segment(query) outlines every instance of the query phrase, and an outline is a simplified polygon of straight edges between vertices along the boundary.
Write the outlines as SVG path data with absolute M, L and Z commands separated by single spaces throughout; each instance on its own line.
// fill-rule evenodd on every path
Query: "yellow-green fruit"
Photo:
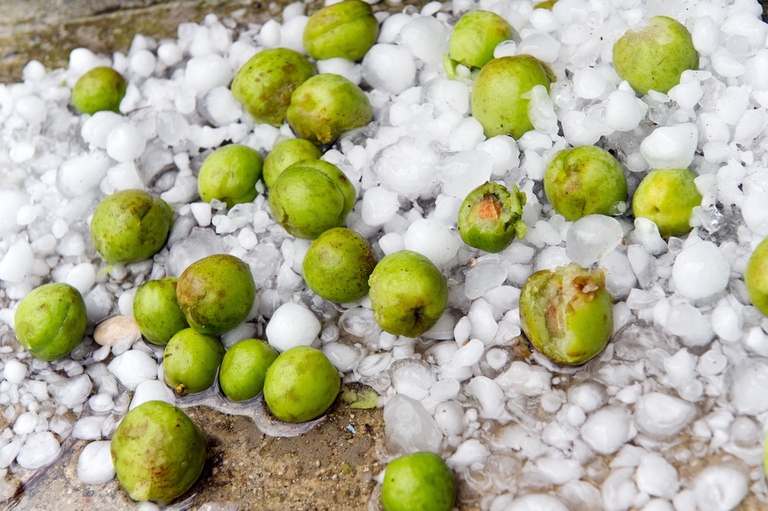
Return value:
M 520 239 L 524 238 L 527 232 L 527 228 L 522 218 L 522 211 L 527 199 L 526 194 L 519 191 L 517 185 L 512 185 L 511 191 L 501 184 L 493 182 L 486 182 L 469 193 L 460 206 L 457 224 L 460 236 L 467 245 L 492 253 L 500 252 L 510 245 L 516 236 Z
M 90 226 L 91 240 L 96 251 L 109 263 L 130 263 L 145 260 L 153 256 L 165 244 L 172 222 L 172 210 L 163 200 L 144 191 L 131 189 L 119 191 L 103 199 L 97 207 L 93 215 Z
M 750 299 L 752 303 L 763 315 L 768 316 L 768 237 L 757 246 L 748 261 L 744 274 L 744 281 Z
M 199 333 L 191 328 L 187 328 L 178 332 L 173 336 L 165 347 L 163 364 L 166 383 L 174 389 L 178 395 L 198 393 L 208 389 L 213 385 L 218 370 L 225 352 L 224 348 L 218 338 L 212 335 Z
M 494 12 L 483 10 L 474 10 L 464 14 L 456 24 L 451 34 L 449 45 L 449 52 L 450 58 L 468 67 L 482 67 L 493 58 L 495 48 L 499 43 L 513 38 L 513 30 L 507 21 L 502 17 Z
M 148 281 L 138 287 L 134 297 L 133 306 L 134 317 L 143 336 L 153 344 L 166 345 L 173 335 L 189 326 L 185 316 L 178 303 L 176 293 L 177 277 L 166 277 L 159 280 Z
M 372 108 L 366 95 L 360 87 L 341 75 L 326 73 L 314 76 L 306 81 L 294 91 L 287 112 L 287 120 L 297 135 L 318 145 L 325 145 L 333 143 L 345 132 L 368 125 L 372 118 Z
M 592 272 L 572 263 L 552 270 L 541 270 L 531 275 L 522 288 L 520 299 L 520 314 L 522 330 L 535 348 L 557 363 L 573 365 L 581 364 L 595 357 L 605 346 L 610 338 L 613 326 L 612 317 L 612 298 L 605 288 L 605 274 L 601 269 Z
M 286 112 L 291 101 L 291 95 L 298 86 L 315 74 L 315 69 L 308 59 L 296 51 L 285 48 L 273 48 L 260 51 L 245 63 L 238 71 L 231 85 L 231 90 L 235 99 L 243 104 L 244 108 L 257 123 L 268 123 L 278 127 L 282 124 L 286 116 Z
M 122 486 L 135 501 L 153 501 L 165 506 L 186 492 L 196 481 L 202 472 L 206 457 L 205 441 L 200 430 L 181 409 L 162 401 L 148 401 L 129 411 L 120 423 L 111 440 L 110 451 L 117 477 Z
M 91 114 L 103 110 L 119 112 L 119 106 L 126 92 L 127 84 L 122 75 L 110 67 L 101 66 L 92 69 L 81 76 L 74 85 L 72 93 L 72 102 L 76 109 L 82 113 Z
M 613 45 L 613 61 L 616 72 L 622 79 L 627 81 L 638 94 L 645 95 L 650 89 L 665 93 L 679 83 L 681 74 L 688 69 L 699 69 L 699 56 L 693 44 L 691 35 L 684 25 L 673 19 L 666 16 L 654 16 L 648 20 L 648 25 L 640 31 L 629 30 Z
M 262 391 L 267 371 L 278 355 L 278 352 L 265 341 L 257 339 L 246 339 L 236 343 L 227 350 L 222 361 L 219 376 L 219 382 L 224 393 L 228 398 L 234 401 L 244 401 L 255 397 Z
M 702 197 L 697 188 L 695 182 L 696 174 L 688 168 L 682 169 L 660 169 L 654 170 L 644 177 L 636 190 L 633 199 L 633 212 L 635 216 L 649 219 L 655 223 L 662 237 L 680 236 L 685 234 L 691 230 L 690 222 L 693 212 L 693 208 L 701 204 Z
M 521 97 L 537 85 L 543 85 L 547 90 L 554 77 L 546 65 L 531 55 L 523 54 L 492 59 L 482 67 L 473 84 L 471 95 L 471 104 L 472 114 L 483 127 L 485 136 L 489 138 L 498 135 L 510 135 L 517 140 L 525 133 L 533 129 L 528 113 L 529 100 Z
M 361 60 L 377 40 L 379 29 L 378 23 L 369 4 L 360 0 L 347 0 L 324 7 L 310 17 L 305 27 L 303 35 L 303 45 L 308 54 L 316 60 L 321 60 L 333 58 L 343 58 L 354 61 Z
M 284 170 L 294 163 L 306 160 L 310 160 L 319 159 L 322 155 L 322 151 L 314 144 L 307 140 L 298 138 L 281 141 L 267 155 L 264 161 L 263 170 L 263 179 L 267 188 L 271 188 L 278 177 Z
M 201 167 L 198 178 L 198 189 L 201 199 L 206 202 L 216 199 L 226 203 L 228 208 L 240 203 L 245 203 L 253 201 L 257 194 L 255 186 L 262 175 L 263 158 L 260 153 L 249 147 L 239 144 L 229 144 L 216 150 L 207 157 Z
M 289 349 L 278 356 L 267 371 L 263 390 L 265 402 L 274 416 L 283 421 L 295 423 L 308 421 L 320 416 L 332 405 L 340 389 L 340 378 L 337 371 L 325 355 L 317 349 L 305 346 L 298 346 Z
M 398 457 L 391 461 L 386 468 L 382 485 L 382 503 L 386 511 L 449 511 L 453 509 L 456 497 L 456 488 L 453 474 L 440 456 L 431 452 L 417 452 Z
M 51 361 L 67 355 L 82 339 L 86 329 L 87 321 L 86 307 L 83 298 L 77 289 L 65 283 L 50 283 L 35 288 L 20 301 L 14 316 L 14 327 L 19 343 L 37 359 Z

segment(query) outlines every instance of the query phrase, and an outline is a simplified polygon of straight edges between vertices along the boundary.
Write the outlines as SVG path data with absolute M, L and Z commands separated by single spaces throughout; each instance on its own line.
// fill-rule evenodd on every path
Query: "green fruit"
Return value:
M 353 302 L 365 296 L 369 292 L 368 279 L 376 264 L 376 256 L 370 243 L 357 233 L 342 226 L 325 230 L 310 246 L 303 261 L 303 274 L 308 286 L 317 294 L 326 300 L 342 303 Z
M 110 450 L 118 480 L 133 500 L 153 501 L 165 506 L 186 492 L 200 476 L 204 467 L 206 455 L 205 441 L 200 430 L 181 409 L 162 401 L 148 401 L 129 411 L 120 423 L 112 437 Z
M 535 348 L 557 363 L 573 365 L 581 364 L 595 357 L 607 344 L 612 332 L 612 298 L 605 288 L 605 274 L 601 269 L 591 272 L 575 264 L 557 267 L 554 271 L 544 270 L 532 274 L 523 286 L 520 298 L 520 313 L 522 330 Z
M 278 177 L 286 168 L 293 164 L 303 160 L 313 159 L 318 159 L 322 156 L 322 152 L 316 145 L 309 141 L 300 138 L 285 140 L 277 144 L 267 156 L 264 161 L 263 172 L 263 179 L 267 188 L 271 188 Z
M 354 61 L 362 59 L 377 39 L 379 31 L 378 21 L 374 16 L 370 5 L 360 0 L 347 0 L 324 7 L 310 17 L 305 27 L 303 35 L 303 45 L 308 54 L 316 60 L 321 60 L 333 58 L 342 58 Z
M 340 389 L 340 378 L 337 371 L 325 355 L 319 350 L 305 346 L 298 346 L 287 350 L 278 356 L 267 371 L 263 390 L 265 402 L 274 416 L 283 421 L 295 423 L 309 421 L 322 415 L 333 403 Z
M 504 18 L 494 12 L 483 10 L 474 10 L 464 14 L 456 24 L 451 34 L 449 45 L 450 58 L 468 67 L 482 67 L 493 58 L 495 48 L 500 43 L 513 37 L 512 28 Z
M 459 210 L 458 221 L 458 230 L 463 241 L 469 246 L 493 253 L 499 253 L 512 243 L 515 236 L 521 239 L 525 237 L 527 229 L 522 219 L 522 209 L 526 202 L 526 195 L 513 185 L 512 193 L 499 183 L 488 182 L 474 189 L 464 200 Z
M 35 358 L 46 361 L 51 361 L 67 355 L 82 339 L 86 329 L 87 321 L 86 307 L 80 292 L 70 285 L 62 283 L 49 283 L 37 287 L 24 297 L 19 304 L 14 315 L 14 328 L 19 341 Z
M 376 266 L 369 279 L 370 288 L 369 292 L 374 318 L 379 326 L 388 333 L 416 338 L 434 326 L 444 312 L 448 298 L 448 290 L 446 278 L 428 258 L 416 252 L 405 250 L 386 255 Z
M 518 139 L 525 133 L 533 129 L 528 113 L 529 100 L 521 97 L 537 85 L 542 85 L 549 90 L 549 85 L 555 78 L 546 65 L 531 55 L 522 54 L 493 59 L 483 66 L 476 78 L 472 87 L 471 100 L 472 114 L 483 127 L 486 138 L 506 134 Z
M 544 188 L 548 199 L 555 210 L 569 221 L 575 221 L 588 215 L 597 214 L 609 216 L 617 213 L 616 208 L 619 203 L 627 200 L 627 183 L 623 168 L 617 159 L 607 151 L 595 146 L 580 146 L 562 150 L 555 155 L 546 168 L 544 179 Z
M 222 390 L 227 397 L 234 401 L 242 401 L 250 399 L 262 392 L 267 371 L 270 366 L 278 356 L 278 352 L 265 341 L 256 339 L 247 339 L 238 342 L 226 351 L 221 364 L 219 380 Z
M 683 235 L 691 230 L 690 222 L 694 207 L 700 206 L 702 198 L 694 182 L 696 175 L 691 169 L 660 169 L 654 170 L 644 177 L 636 190 L 633 199 L 633 212 L 635 216 L 649 219 L 656 224 L 662 237 L 666 238 Z
M 341 75 L 326 73 L 314 76 L 306 81 L 294 91 L 287 112 L 288 122 L 297 135 L 318 145 L 331 144 L 347 131 L 367 125 L 372 120 L 372 109 L 366 94 L 355 84 Z
M 338 167 L 322 160 L 304 160 L 293 164 L 283 171 L 273 184 L 268 197 L 269 205 L 274 218 L 291 234 L 299 238 L 315 239 L 325 230 L 342 225 L 355 203 L 357 192 L 351 182 Z
M 684 25 L 671 18 L 664 16 L 654 16 L 648 20 L 648 26 L 639 31 L 628 30 L 613 46 L 613 61 L 616 72 L 622 79 L 627 81 L 638 94 L 645 95 L 650 90 L 655 90 L 666 94 L 670 89 L 679 83 L 681 74 L 688 69 L 699 69 L 699 56 L 693 44 L 691 35 Z
M 154 280 L 146 282 L 138 287 L 134 296 L 133 309 L 135 319 L 142 334 L 149 341 L 154 344 L 161 345 L 167 344 L 171 337 L 181 330 L 189 327 L 186 318 L 177 301 L 176 288 L 178 279 L 174 277 L 166 277 L 160 280 Z
M 431 452 L 418 452 L 397 457 L 389 463 L 386 469 L 382 486 L 382 503 L 386 511 L 449 511 L 453 509 L 457 493 L 453 474 L 440 456 Z
M 200 259 L 188 266 L 179 278 L 177 285 L 177 299 L 190 327 L 201 333 L 217 335 L 229 331 L 246 319 L 254 302 L 256 292 L 254 280 L 248 265 L 238 258 L 227 254 L 217 254 Z
M 285 48 L 273 48 L 260 51 L 245 63 L 238 71 L 231 85 L 231 90 L 235 99 L 243 104 L 244 108 L 257 123 L 268 123 L 279 127 L 285 119 L 286 112 L 291 101 L 291 95 L 298 86 L 315 74 L 314 67 L 306 57 L 295 51 Z
M 256 151 L 246 146 L 238 144 L 229 144 L 218 149 L 208 156 L 201 167 L 198 178 L 198 189 L 201 199 L 206 202 L 216 199 L 226 203 L 229 209 L 235 204 L 251 202 L 257 196 L 256 184 L 262 175 L 263 160 L 261 155 Z
M 199 333 L 191 328 L 186 328 L 176 333 L 167 344 L 164 351 L 164 370 L 166 383 L 174 389 L 178 395 L 192 394 L 201 392 L 210 388 L 213 384 L 218 370 L 225 352 L 224 348 L 218 338 L 212 335 Z
M 95 249 L 108 263 L 131 263 L 149 259 L 164 245 L 172 223 L 172 212 L 170 207 L 161 199 L 141 190 L 121 190 L 103 199 L 96 208 L 90 224 L 91 239 Z
M 127 84 L 123 76 L 112 68 L 102 66 L 93 68 L 81 76 L 74 85 L 72 92 L 72 102 L 76 109 L 82 113 L 91 114 L 105 110 L 119 113 L 119 106 L 126 92 Z
M 749 259 L 744 272 L 744 281 L 750 299 L 753 305 L 764 315 L 768 316 L 768 238 L 765 238 L 755 249 Z

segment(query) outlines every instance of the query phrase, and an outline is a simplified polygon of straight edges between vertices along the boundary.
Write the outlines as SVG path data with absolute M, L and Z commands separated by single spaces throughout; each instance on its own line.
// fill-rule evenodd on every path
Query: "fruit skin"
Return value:
M 238 70 L 231 86 L 231 90 L 235 99 L 243 104 L 244 108 L 257 123 L 266 123 L 279 127 L 285 119 L 287 110 L 291 100 L 291 95 L 298 86 L 315 74 L 315 69 L 309 60 L 298 52 L 285 48 L 264 49 L 252 57 Z
M 239 144 L 229 144 L 216 150 L 207 157 L 201 167 L 198 178 L 198 189 L 201 199 L 206 202 L 217 199 L 226 203 L 228 208 L 240 203 L 245 203 L 253 201 L 257 194 L 255 186 L 257 182 L 262 176 L 263 158 L 258 152 L 249 147 Z
M 126 92 L 127 84 L 123 76 L 112 68 L 103 66 L 99 66 L 92 69 L 82 75 L 75 84 L 72 91 L 72 102 L 77 110 L 86 114 L 92 114 L 105 110 L 119 113 L 119 106 Z
M 293 164 L 283 171 L 272 186 L 268 198 L 270 209 L 275 219 L 279 223 L 292 235 L 299 238 L 314 239 L 326 230 L 341 225 L 355 204 L 357 191 L 343 172 L 334 165 L 322 160 L 304 160 Z
M 164 364 L 165 382 L 174 389 L 178 395 L 198 393 L 208 389 L 213 385 L 218 370 L 225 352 L 224 347 L 216 336 L 200 333 L 191 328 L 186 328 L 176 333 L 167 344 L 164 351 Z
M 177 301 L 176 290 L 178 279 L 174 277 L 166 277 L 162 279 L 145 282 L 138 287 L 134 297 L 133 310 L 137 324 L 143 336 L 152 343 L 158 345 L 166 345 L 172 336 L 182 329 L 189 327 L 186 318 Z
M 101 201 L 94 212 L 90 226 L 91 239 L 94 247 L 104 260 L 110 263 L 131 263 L 146 260 L 153 256 L 165 244 L 172 222 L 172 210 L 165 201 L 142 190 L 132 189 L 115 192 Z
M 256 293 L 255 283 L 249 266 L 237 257 L 225 254 L 216 254 L 201 259 L 188 266 L 182 273 L 177 284 L 177 299 L 190 327 L 201 333 L 216 335 L 224 333 L 239 325 L 247 316 L 254 302 Z
M 306 346 L 298 346 L 289 349 L 278 356 L 267 371 L 263 390 L 265 402 L 274 416 L 283 421 L 295 423 L 308 421 L 320 416 L 333 404 L 340 389 L 340 378 L 337 371 L 325 355 L 319 350 Z
M 303 45 L 308 54 L 317 61 L 332 58 L 343 58 L 354 61 L 362 59 L 378 38 L 379 28 L 378 22 L 374 16 L 370 5 L 360 0 L 347 0 L 324 7 L 309 17 L 303 33 Z
M 406 250 L 402 250 L 385 256 L 376 266 L 369 279 L 370 288 L 369 293 L 374 317 L 378 325 L 388 333 L 415 338 L 427 331 L 439 320 L 445 309 L 448 298 L 448 290 L 446 278 L 428 258 L 417 252 Z
M 224 393 L 228 398 L 234 401 L 242 401 L 250 399 L 262 392 L 267 370 L 278 356 L 278 352 L 264 340 L 256 339 L 246 339 L 236 343 L 227 350 L 222 361 L 219 376 L 219 382 Z
M 693 208 L 701 204 L 702 198 L 694 182 L 696 175 L 691 169 L 655 169 L 643 178 L 635 192 L 633 199 L 633 212 L 635 216 L 649 219 L 656 224 L 662 237 L 680 236 L 685 234 L 691 230 L 690 222 Z
M 609 216 L 615 213 L 615 206 L 619 203 L 627 200 L 627 181 L 622 167 L 618 160 L 607 151 L 596 146 L 579 146 L 562 150 L 556 154 L 546 167 L 544 179 L 544 187 L 546 195 L 555 210 L 569 221 L 575 221 L 588 215 L 597 214 Z
M 456 497 L 456 486 L 452 472 L 442 459 L 437 454 L 430 452 L 418 452 L 398 457 L 391 461 L 385 471 L 382 487 L 382 503 L 386 511 L 449 511 L 453 509 Z
M 344 227 L 336 227 L 324 231 L 310 246 L 303 261 L 303 274 L 308 286 L 317 294 L 326 300 L 342 303 L 353 302 L 365 296 L 369 290 L 368 279 L 376 265 L 376 256 L 370 243 L 358 233 Z
M 593 358 L 605 347 L 612 333 L 612 297 L 605 289 L 605 274 L 601 269 L 591 272 L 574 263 L 556 268 L 554 271 L 542 270 L 531 275 L 522 288 L 520 299 L 520 313 L 522 330 L 535 348 L 557 363 L 572 365 L 582 364 Z
M 110 451 L 118 479 L 131 498 L 137 501 L 153 501 L 165 506 L 186 492 L 198 479 L 204 467 L 206 456 L 205 440 L 200 430 L 181 409 L 162 401 L 148 401 L 136 407 L 127 413 L 117 428 L 111 440 Z
M 263 179 L 267 188 L 271 188 L 278 177 L 284 170 L 294 163 L 305 160 L 309 160 L 319 159 L 322 155 L 322 151 L 310 141 L 298 138 L 281 141 L 267 155 L 264 161 L 263 170 Z
M 499 253 L 511 244 L 515 236 L 521 239 L 525 237 L 527 229 L 522 219 L 522 209 L 527 199 L 525 193 L 519 191 L 518 187 L 514 184 L 511 192 L 502 184 L 491 182 L 487 182 L 469 193 L 460 206 L 458 218 L 458 228 L 461 238 L 467 245 L 492 253 Z
M 635 91 L 641 95 L 645 95 L 652 89 L 665 94 L 673 87 L 679 83 L 681 74 L 688 69 L 699 69 L 699 56 L 693 44 L 691 35 L 684 25 L 666 16 L 653 16 L 648 21 L 648 26 L 639 31 L 628 30 L 613 46 L 613 64 L 618 75 L 629 83 Z
M 494 50 L 498 44 L 513 37 L 513 30 L 505 19 L 494 12 L 478 9 L 464 14 L 456 24 L 451 34 L 449 45 L 449 52 L 450 58 L 468 67 L 482 67 L 493 58 Z
M 763 315 L 768 316 L 768 238 L 764 238 L 758 245 L 750 257 L 747 263 L 744 274 L 744 281 L 750 299 L 752 303 Z
M 87 325 L 87 312 L 83 298 L 77 289 L 65 283 L 50 283 L 39 286 L 26 295 L 19 304 L 14 315 L 14 328 L 19 341 L 35 358 L 46 361 L 52 361 L 69 354 L 82 339 Z
M 507 134 L 518 140 L 524 133 L 533 129 L 528 113 L 529 100 L 521 97 L 537 85 L 543 85 L 548 91 L 550 83 L 556 79 L 546 65 L 531 55 L 521 54 L 493 59 L 483 66 L 473 84 L 471 96 L 471 107 L 473 115 L 483 127 L 485 136 L 489 138 L 498 135 Z
M 318 145 L 325 145 L 333 143 L 345 132 L 368 125 L 372 118 L 372 108 L 366 95 L 361 88 L 343 76 L 331 73 L 317 74 L 306 81 L 293 92 L 287 112 L 288 122 L 297 135 Z

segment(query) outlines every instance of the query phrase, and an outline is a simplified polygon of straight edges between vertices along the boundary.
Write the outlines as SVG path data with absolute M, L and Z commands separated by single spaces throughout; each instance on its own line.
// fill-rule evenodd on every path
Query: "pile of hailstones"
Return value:
M 141 339 L 95 341 L 90 331 L 69 356 L 48 364 L 32 358 L 15 343 L 11 329 L 15 305 L 42 281 L 68 282 L 83 294 L 92 326 L 115 314 L 131 316 L 133 292 L 141 282 L 179 274 L 191 262 L 212 253 L 231 253 L 249 263 L 260 295 L 250 320 L 222 338 L 225 345 L 264 333 L 264 324 L 283 303 L 298 302 L 313 311 L 322 328 L 316 341 L 348 381 L 362 381 L 380 393 L 386 422 L 388 456 L 421 449 L 439 452 L 457 475 L 467 498 L 490 510 L 506 509 L 513 501 L 546 504 L 552 509 L 660 510 L 733 509 L 750 493 L 766 502 L 761 443 L 768 423 L 768 325 L 748 299 L 742 276 L 751 252 L 768 232 L 765 128 L 768 121 L 768 31 L 755 1 L 644 4 L 631 0 L 595 2 L 560 0 L 549 9 L 535 9 L 532 2 L 456 1 L 377 17 L 382 23 L 375 51 L 359 63 L 335 59 L 317 62 L 318 71 L 339 73 L 367 87 L 375 119 L 367 128 L 345 135 L 322 156 L 340 168 L 358 188 L 358 201 L 345 223 L 369 239 L 380 256 L 406 247 L 426 254 L 447 275 L 451 292 L 447 312 L 433 330 L 416 340 L 380 331 L 365 300 L 339 308 L 308 292 L 299 272 L 309 242 L 291 237 L 272 218 L 264 196 L 229 209 L 216 202 L 198 202 L 196 174 L 206 156 L 226 142 L 241 143 L 264 153 L 293 134 L 289 126 L 255 125 L 227 89 L 237 69 L 261 49 L 281 46 L 303 51 L 304 5 L 286 6 L 282 24 L 274 20 L 239 31 L 233 18 L 181 24 L 175 41 L 136 36 L 127 55 L 98 56 L 83 48 L 72 51 L 69 68 L 48 71 L 36 60 L 25 66 L 22 83 L 0 86 L 2 189 L 0 193 L 0 317 L 3 321 L 0 456 L 4 497 L 15 491 L 9 473 L 47 466 L 61 453 L 61 440 L 72 437 L 103 445 L 131 405 L 149 399 L 176 399 L 162 383 L 160 354 Z M 614 151 L 626 170 L 630 193 L 650 168 L 691 167 L 703 202 L 694 209 L 691 233 L 663 240 L 653 226 L 625 215 L 614 218 L 621 231 L 580 229 L 553 211 L 540 186 L 548 159 L 564 147 L 595 144 Z M 530 273 L 575 261 L 607 270 L 607 286 L 615 300 L 613 342 L 591 363 L 571 369 L 555 366 L 538 354 L 519 359 L 519 290 Z M 516 140 L 504 135 L 487 139 L 469 111 L 471 73 L 459 65 L 450 81 L 442 64 L 452 27 L 461 13 L 477 7 L 499 13 L 514 27 L 514 39 L 497 46 L 495 56 L 528 53 L 547 63 L 557 77 L 548 95 L 532 95 L 529 113 L 535 129 Z M 165 247 L 149 261 L 105 266 L 89 243 L 89 218 L 102 197 L 126 188 L 145 188 L 175 207 L 175 222 Z M 651 14 L 668 14 L 689 27 L 701 61 L 665 95 L 653 91 L 637 99 L 611 66 L 611 46 L 627 29 L 641 27 Z M 522 214 L 529 233 L 499 254 L 488 254 L 460 243 L 456 229 L 457 210 L 465 194 L 486 179 L 517 185 L 528 197 Z M 69 104 L 73 84 L 83 73 L 99 65 L 111 66 L 129 79 L 119 116 L 96 119 L 74 113 Z M 77 472 L 83 482 L 97 484 L 113 477 L 102 452 L 85 449 Z

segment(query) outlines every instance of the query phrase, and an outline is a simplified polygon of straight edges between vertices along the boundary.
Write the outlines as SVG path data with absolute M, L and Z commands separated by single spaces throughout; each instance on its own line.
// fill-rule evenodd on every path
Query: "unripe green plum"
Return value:
M 274 416 L 283 421 L 295 423 L 308 421 L 319 417 L 333 404 L 340 389 L 341 381 L 337 371 L 325 355 L 317 349 L 306 346 L 297 346 L 282 352 L 268 368 L 263 389 L 265 403 Z
M 752 303 L 763 315 L 768 316 L 768 238 L 764 238 L 757 246 L 748 261 L 744 274 L 744 282 L 750 299 Z
M 527 229 L 522 219 L 522 209 L 526 202 L 526 195 L 514 185 L 511 192 L 502 184 L 491 182 L 487 182 L 469 193 L 460 206 L 458 218 L 458 228 L 461 238 L 468 245 L 492 253 L 499 253 L 512 243 L 515 236 L 521 239 L 525 237 Z
M 206 456 L 205 440 L 200 430 L 182 410 L 163 401 L 148 401 L 130 410 L 121 421 L 111 440 L 110 451 L 117 478 L 132 499 L 139 501 L 153 501 L 165 506 L 183 494 L 197 481 L 204 467 Z
M 265 341 L 257 339 L 246 339 L 236 343 L 226 351 L 222 361 L 219 376 L 219 382 L 224 393 L 228 398 L 234 401 L 244 401 L 255 397 L 262 391 L 267 371 L 278 355 L 277 351 Z
M 317 294 L 326 300 L 342 303 L 355 301 L 365 296 L 369 290 L 368 279 L 376 264 L 376 256 L 370 243 L 358 233 L 344 227 L 336 227 L 324 231 L 310 246 L 303 261 L 303 274 L 308 286 Z
M 177 300 L 191 328 L 201 333 L 217 335 L 229 331 L 246 319 L 254 302 L 256 293 L 254 280 L 249 266 L 238 258 L 227 254 L 216 254 L 201 259 L 191 264 L 182 272 L 177 284 Z
M 366 95 L 360 87 L 341 75 L 326 73 L 316 75 L 306 81 L 293 92 L 287 112 L 288 122 L 297 135 L 318 145 L 325 145 L 333 143 L 345 132 L 368 125 L 372 118 L 372 108 Z
M 231 90 L 235 99 L 243 104 L 244 108 L 257 123 L 268 123 L 279 127 L 285 119 L 291 96 L 295 89 L 309 78 L 315 74 L 315 69 L 307 58 L 294 50 L 283 48 L 273 48 L 260 51 L 245 63 L 238 71 L 231 85 Z
M 604 149 L 594 146 L 580 146 L 561 150 L 547 165 L 544 178 L 544 188 L 548 199 L 555 210 L 569 221 L 575 221 L 590 214 L 612 215 L 617 213 L 616 208 L 619 203 L 627 200 L 627 182 L 622 166 L 616 158 Z
M 495 48 L 499 43 L 513 38 L 513 30 L 507 21 L 502 17 L 494 12 L 483 10 L 473 10 L 464 14 L 456 24 L 451 34 L 449 45 L 449 52 L 450 58 L 468 67 L 475 67 L 480 68 L 493 58 Z
M 333 58 L 342 58 L 354 61 L 362 59 L 370 48 L 376 43 L 379 31 L 378 21 L 374 16 L 369 4 L 360 0 L 348 0 L 325 6 L 308 18 L 303 34 L 303 45 L 308 54 L 316 60 L 321 60 Z
M 485 136 L 489 138 L 498 135 L 510 135 L 517 140 L 525 133 L 533 129 L 528 113 L 529 100 L 521 97 L 537 85 L 543 85 L 548 91 L 550 83 L 556 79 L 547 66 L 531 55 L 522 54 L 493 59 L 483 66 L 473 84 L 471 95 L 471 104 L 472 114 L 483 127 Z
M 166 277 L 159 280 L 148 281 L 138 287 L 135 294 L 133 304 L 134 317 L 141 332 L 147 340 L 154 344 L 161 345 L 166 345 L 173 335 L 181 330 L 189 327 L 186 318 L 177 301 L 177 287 L 178 279 L 174 277 Z
M 612 315 L 612 297 L 605 289 L 605 274 L 601 269 L 592 272 L 573 263 L 551 270 L 542 270 L 530 275 L 522 289 L 520 299 L 520 314 L 522 330 L 535 348 L 554 361 L 561 364 L 575 365 L 584 363 L 596 356 L 606 345 L 610 338 L 613 326 Z
M 100 66 L 92 69 L 82 75 L 75 84 L 72 91 L 72 102 L 76 109 L 82 113 L 91 114 L 104 110 L 118 112 L 120 104 L 125 95 L 127 87 L 126 81 L 122 75 L 110 67 Z
M 82 339 L 87 325 L 87 312 L 83 298 L 77 289 L 65 283 L 49 283 L 35 288 L 22 299 L 17 308 L 14 317 L 14 328 L 18 339 L 22 346 L 36 358 L 45 361 L 52 361 L 69 354 Z
M 182 395 L 198 393 L 208 389 L 213 385 L 218 370 L 225 352 L 224 347 L 216 336 L 200 333 L 191 328 L 186 328 L 176 333 L 167 344 L 164 351 L 164 367 L 165 381 L 178 395 Z
M 662 237 L 680 236 L 685 234 L 691 230 L 690 221 L 693 214 L 693 208 L 701 205 L 702 197 L 697 188 L 695 182 L 696 174 L 688 168 L 682 169 L 656 169 L 646 175 L 636 189 L 633 199 L 633 212 L 635 216 L 649 219 L 655 223 Z
M 104 260 L 110 263 L 131 263 L 145 260 L 153 256 L 165 244 L 172 222 L 172 210 L 165 201 L 142 190 L 121 190 L 103 199 L 97 207 L 93 215 L 90 226 L 91 239 L 94 247 Z
M 637 93 L 644 96 L 651 89 L 665 94 L 680 81 L 681 74 L 688 69 L 699 69 L 699 56 L 693 44 L 691 35 L 684 25 L 673 19 L 666 16 L 654 16 L 648 20 L 648 25 L 640 31 L 629 30 L 613 45 L 613 61 L 615 70 L 620 77 L 628 82 Z
M 262 175 L 263 159 L 260 153 L 249 147 L 239 144 L 229 144 L 216 150 L 207 157 L 201 167 L 198 178 L 198 189 L 201 199 L 206 202 L 216 199 L 226 203 L 229 209 L 236 204 L 251 202 L 257 196 L 256 184 Z
M 431 452 L 417 452 L 398 457 L 391 461 L 386 467 L 381 491 L 383 504 L 385 511 L 449 511 L 453 509 L 457 493 L 453 474 L 441 457 Z
M 414 338 L 419 336 L 434 326 L 444 313 L 448 298 L 448 290 L 446 278 L 428 258 L 416 251 L 402 250 L 385 256 L 376 266 L 369 279 L 369 295 L 375 320 L 380 328 L 389 333 Z
M 268 199 L 273 216 L 290 234 L 299 238 L 314 239 L 327 229 L 340 226 L 354 206 L 357 194 L 353 185 L 338 167 L 322 160 L 304 160 L 291 165 L 281 173 L 271 188 Z
M 307 140 L 298 138 L 281 141 L 267 155 L 264 161 L 263 170 L 263 179 L 267 188 L 271 188 L 279 175 L 287 168 L 294 163 L 305 160 L 312 159 L 310 160 L 319 159 L 322 155 L 322 151 L 314 144 Z

